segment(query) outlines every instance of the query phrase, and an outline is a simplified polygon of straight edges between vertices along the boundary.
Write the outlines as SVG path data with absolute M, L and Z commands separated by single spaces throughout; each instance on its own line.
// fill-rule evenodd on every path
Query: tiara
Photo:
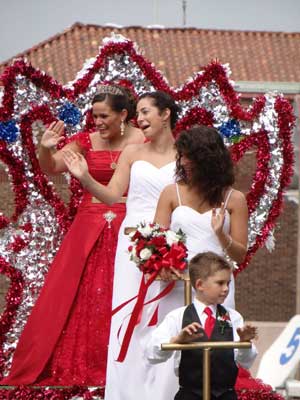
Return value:
M 104 94 L 117 95 L 121 95 L 123 96 L 124 94 L 120 88 L 110 85 L 97 85 L 96 92 L 96 94 Z

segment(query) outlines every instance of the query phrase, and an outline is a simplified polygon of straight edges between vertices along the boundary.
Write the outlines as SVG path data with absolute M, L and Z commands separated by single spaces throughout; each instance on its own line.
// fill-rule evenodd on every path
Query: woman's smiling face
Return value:
M 159 109 L 155 106 L 153 99 L 149 97 L 145 97 L 140 100 L 137 105 L 137 121 L 140 128 L 143 132 L 146 138 L 151 139 L 162 132 L 164 125 L 163 113 L 161 113 Z
M 113 110 L 105 100 L 101 102 L 97 102 L 93 104 L 92 109 L 92 113 L 96 128 L 96 131 L 100 133 L 101 138 L 105 139 L 109 139 L 116 136 L 120 135 L 121 114 Z

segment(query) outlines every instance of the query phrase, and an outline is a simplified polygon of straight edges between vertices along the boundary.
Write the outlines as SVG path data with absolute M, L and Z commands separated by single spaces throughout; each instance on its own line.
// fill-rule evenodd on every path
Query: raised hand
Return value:
M 223 231 L 223 227 L 225 219 L 225 207 L 224 202 L 222 202 L 221 207 L 218 211 L 216 208 L 212 208 L 212 212 L 211 225 L 213 229 L 216 234 L 217 235 Z
M 64 136 L 63 138 L 64 123 L 63 121 L 59 121 L 55 122 L 54 120 L 46 130 L 42 136 L 41 141 L 41 146 L 42 146 L 49 149 L 55 147 L 59 142 L 63 140 Z
M 245 325 L 244 327 L 240 328 L 237 329 L 237 332 L 240 338 L 240 341 L 250 341 L 253 339 L 257 338 L 257 327 L 256 327 L 249 325 Z
M 79 153 L 75 153 L 74 151 L 70 150 L 63 150 L 63 159 L 70 173 L 75 177 L 80 180 L 82 180 L 88 172 L 88 166 L 86 161 L 84 157 Z
M 202 326 L 198 323 L 197 322 L 193 322 L 181 330 L 179 334 L 175 337 L 171 339 L 171 343 L 178 343 L 183 344 L 192 342 L 200 338 L 201 337 L 203 337 L 204 333 Z

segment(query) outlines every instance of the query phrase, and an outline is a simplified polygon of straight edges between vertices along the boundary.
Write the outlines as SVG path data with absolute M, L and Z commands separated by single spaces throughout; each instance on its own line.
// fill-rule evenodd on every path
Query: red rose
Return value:
M 153 245 L 157 247 L 160 247 L 165 245 L 166 244 L 166 240 L 164 236 L 155 236 L 157 237 L 153 237 L 149 242 L 149 245 Z

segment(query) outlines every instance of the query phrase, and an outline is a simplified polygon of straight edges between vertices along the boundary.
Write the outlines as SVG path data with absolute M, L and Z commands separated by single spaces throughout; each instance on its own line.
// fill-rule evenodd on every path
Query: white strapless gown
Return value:
M 223 256 L 223 250 L 211 226 L 212 209 L 204 213 L 200 213 L 188 206 L 180 205 L 172 212 L 170 228 L 175 231 L 181 229 L 186 235 L 186 244 L 188 251 L 188 260 L 189 260 L 198 253 L 202 252 L 211 251 L 219 255 Z M 229 293 L 223 304 L 226 307 L 235 309 L 235 288 L 233 274 L 232 276 L 229 289 Z M 230 230 L 230 214 L 226 209 L 225 214 L 225 220 L 223 229 L 225 233 L 229 234 Z M 172 301 L 176 301 L 180 297 L 174 292 L 170 294 L 173 299 Z M 172 304 L 172 309 L 182 306 L 182 303 Z
M 153 221 L 159 196 L 164 187 L 174 182 L 175 162 L 170 163 L 158 169 L 149 162 L 141 160 L 132 163 L 130 181 L 126 206 L 127 210 L 126 216 L 120 228 L 115 263 L 113 291 L 113 309 L 137 294 L 142 275 L 134 263 L 129 260 L 128 248 L 130 244 L 128 237 L 124 233 L 124 227 L 133 227 L 143 221 L 149 222 Z M 144 348 L 153 328 L 147 326 L 157 304 L 151 304 L 144 307 L 142 319 L 133 334 L 125 361 L 121 363 L 116 361 L 120 350 L 120 343 L 124 335 L 130 315 L 134 305 L 134 300 L 118 312 L 112 319 L 109 344 L 105 400 L 133 400 L 137 399 L 148 400 L 159 400 L 153 396 L 154 378 L 157 370 L 156 366 L 151 366 L 144 357 Z M 146 300 L 154 297 L 160 291 L 160 282 L 154 282 L 149 288 Z M 119 336 L 118 332 L 122 325 Z M 159 392 L 160 388 L 155 388 Z
M 212 251 L 223 256 L 223 250 L 211 226 L 211 219 L 212 209 L 202 214 L 192 208 L 184 205 L 180 205 L 172 212 L 170 228 L 174 231 L 181 229 L 186 235 L 186 244 L 188 251 L 188 260 L 198 253 L 208 251 Z M 157 365 L 155 381 L 153 388 L 161 388 L 160 393 L 157 389 L 153 392 L 155 400 L 160 400 L 173 399 L 179 388 L 178 379 L 175 375 L 174 370 L 174 360 L 172 356 L 167 362 Z M 170 294 L 161 301 L 159 307 L 159 322 L 161 322 L 165 315 L 176 308 L 184 306 L 184 286 L 182 281 L 177 281 L 175 287 Z M 229 294 L 224 303 L 225 307 L 235 308 L 234 295 L 234 278 L 232 274 L 230 286 Z M 230 215 L 226 209 L 224 225 L 224 231 L 229 234 L 230 228 Z M 161 287 L 165 284 L 161 282 Z

